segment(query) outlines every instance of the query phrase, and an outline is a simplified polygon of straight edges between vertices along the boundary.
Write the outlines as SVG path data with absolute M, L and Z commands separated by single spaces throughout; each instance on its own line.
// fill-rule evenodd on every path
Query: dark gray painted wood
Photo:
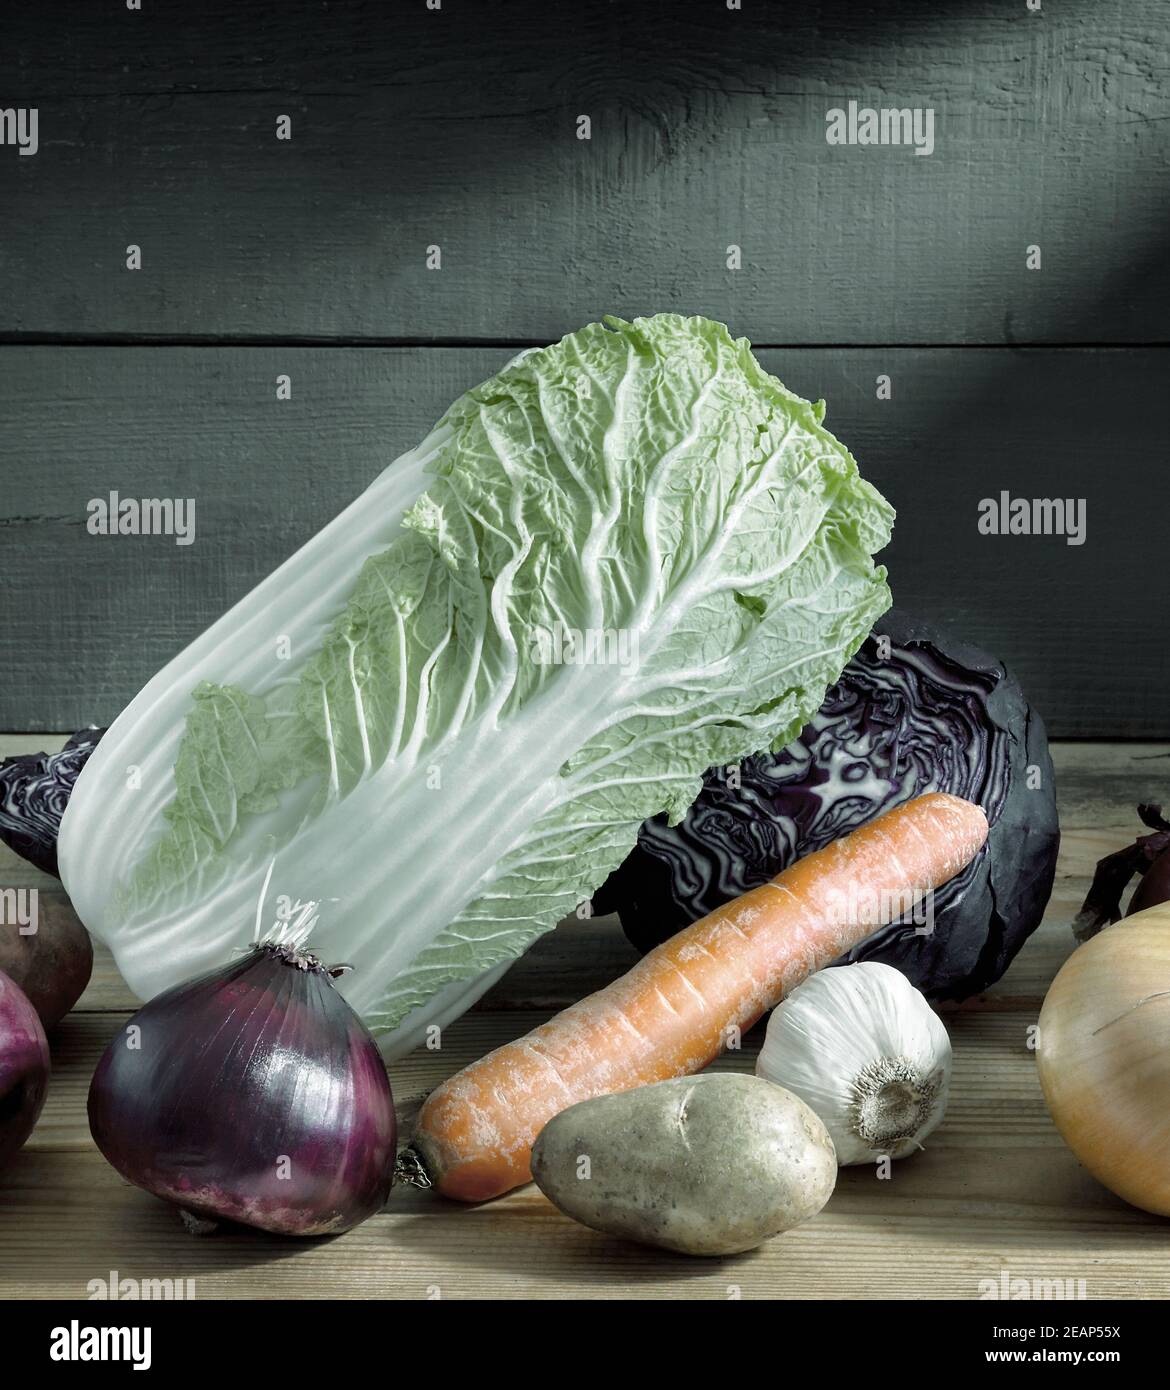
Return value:
M 0 729 L 59 729 L 112 718 L 147 677 L 349 501 L 385 464 L 416 442 L 456 395 L 500 367 L 510 354 L 499 349 L 103 348 L 38 347 L 0 350 L 0 576 Z M 898 602 L 946 621 L 1011 663 L 1057 736 L 1166 737 L 1170 734 L 1163 564 L 1168 496 L 1164 407 L 1170 395 L 1170 354 L 1162 350 L 826 349 L 764 352 L 763 362 L 796 391 L 828 399 L 828 422 L 900 510 L 895 541 L 886 556 Z M 178 548 L 170 538 L 92 537 L 85 528 L 86 502 L 112 489 L 126 496 L 196 497 L 196 543 Z M 1088 543 L 1075 548 L 1058 537 L 985 537 L 976 532 L 978 501 L 1004 489 L 1016 496 L 1085 498 Z M 292 375 L 293 400 L 275 400 L 277 374 Z M 893 400 L 874 398 L 878 373 L 892 376 Z
M 39 105 L 41 150 L 31 159 L 0 147 L 0 335 L 227 335 L 545 341 L 607 312 L 701 311 L 764 344 L 1165 341 L 1170 313 L 1170 132 L 1165 81 L 1170 12 L 1163 0 L 1055 0 L 1033 15 L 1022 0 L 900 0 L 900 4 L 704 3 L 646 0 L 626 4 L 445 0 L 441 9 L 371 0 L 325 5 L 316 0 L 148 0 L 141 12 L 79 0 L 45 6 L 27 1 L 4 14 L 0 82 L 4 103 Z M 876 106 L 932 106 L 937 112 L 936 151 L 926 159 L 899 148 L 828 148 L 824 113 L 851 97 Z M 143 270 L 124 269 L 127 244 L 142 246 Z M 294 118 L 292 142 L 274 139 L 278 115 Z M 424 269 L 427 245 L 442 245 L 442 270 Z M 1025 247 L 1042 247 L 1043 270 L 1025 270 Z M 576 139 L 577 115 L 592 117 L 593 140 Z M 727 246 L 742 246 L 743 269 L 726 269 Z

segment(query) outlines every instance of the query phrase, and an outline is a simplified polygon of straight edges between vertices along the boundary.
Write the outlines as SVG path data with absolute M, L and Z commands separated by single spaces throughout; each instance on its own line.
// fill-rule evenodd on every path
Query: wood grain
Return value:
M 1087 1298 L 1170 1298 L 1170 1260 L 1163 1222 L 1130 1208 L 1093 1182 L 1066 1148 L 1046 1115 L 1028 1043 L 1046 985 L 1073 947 L 1068 925 L 1096 859 L 1134 833 L 1133 801 L 1146 794 L 1148 769 L 1170 762 L 1170 745 L 1054 744 L 1064 834 L 1056 892 L 1042 926 L 995 990 L 946 1016 L 956 1058 L 947 1118 L 922 1153 L 881 1181 L 870 1169 L 844 1169 L 829 1207 L 814 1221 L 744 1257 L 716 1262 L 691 1261 L 601 1237 L 565 1219 L 531 1186 L 485 1207 L 464 1209 L 419 1192 L 397 1189 L 386 1212 L 336 1242 L 286 1242 L 242 1231 L 198 1240 L 182 1233 L 172 1212 L 122 1181 L 93 1149 L 83 1111 L 90 1075 L 102 1050 L 123 1024 L 134 1003 L 102 951 L 91 989 L 54 1035 L 55 1072 L 48 1102 L 33 1138 L 0 1180 L 0 1296 L 85 1298 L 91 1281 L 119 1277 L 193 1280 L 194 1298 L 282 1298 L 862 1299 L 979 1298 L 981 1281 L 1020 1278 L 1084 1281 Z M 391 1068 L 396 1097 L 406 1106 L 457 1068 L 542 1021 L 564 1003 L 616 976 L 633 957 L 613 919 L 566 923 L 536 945 L 476 1008 L 444 1033 L 441 1051 L 421 1051 Z M 47 878 L 29 869 L 22 882 L 40 888 L 48 912 L 71 911 Z M 759 1042 L 758 1032 L 717 1066 L 750 1071 Z M 28 750 L 41 736 L 2 735 L 0 755 Z M 0 850 L 0 884 L 18 877 L 14 857 Z
M 748 1256 L 718 1263 L 691 1262 L 603 1238 L 564 1219 L 531 1187 L 477 1210 L 399 1189 L 388 1211 L 339 1241 L 313 1245 L 242 1233 L 197 1240 L 182 1233 L 172 1212 L 120 1180 L 90 1147 L 82 1115 L 89 1070 L 119 1020 L 113 1015 L 77 1015 L 67 1023 L 52 1101 L 34 1139 L 0 1183 L 5 1240 L 0 1256 L 0 1295 L 83 1297 L 88 1283 L 114 1270 L 133 1278 L 191 1278 L 197 1297 L 303 1297 L 465 1297 L 726 1298 L 978 1297 L 979 1281 L 1001 1277 L 1084 1279 L 1089 1298 L 1170 1296 L 1170 1266 L 1162 1224 L 1123 1205 L 1085 1176 L 1046 1118 L 1023 1029 L 1011 1018 L 983 1013 L 950 1020 L 956 1051 L 954 1094 L 946 1120 L 924 1153 L 882 1182 L 867 1169 L 844 1170 L 829 1208 L 813 1222 Z M 399 1092 L 436 1083 L 446 1072 L 543 1019 L 544 1013 L 473 1014 L 450 1031 L 443 1055 L 423 1054 L 394 1069 Z M 755 1053 L 748 1050 L 719 1064 L 725 1069 L 750 1069 Z
M 1165 117 L 1164 66 L 1170 19 L 1161 0 L 1117 0 L 1043 6 L 927 0 L 828 6 L 809 0 L 773 5 L 578 2 L 567 22 L 559 7 L 528 0 L 450 0 L 439 10 L 361 0 L 326 6 L 316 0 L 154 1 L 137 15 L 80 0 L 61 0 L 50 24 L 35 3 L 9 7 L 0 70 L 6 101 L 39 106 L 41 147 L 35 158 L 0 148 L 0 198 L 6 211 L 0 332 L 17 339 L 120 336 L 546 341 L 602 314 L 680 309 L 714 315 L 761 343 L 1165 342 L 1170 289 L 1166 242 L 1170 133 Z M 851 100 L 874 107 L 931 107 L 936 113 L 935 152 L 826 144 L 826 112 Z M 142 247 L 143 269 L 124 269 L 128 244 Z M 427 246 L 442 246 L 442 270 L 426 270 Z M 1024 269 L 1030 245 L 1042 247 L 1043 270 Z M 292 117 L 292 140 L 276 140 L 277 116 Z M 741 247 L 742 270 L 727 270 L 728 246 Z M 591 118 L 592 139 L 577 139 L 579 116 Z
M 0 502 L 0 629 L 5 639 L 0 728 L 59 728 L 111 720 L 150 676 L 333 516 L 387 464 L 418 441 L 458 394 L 500 369 L 511 353 L 500 349 L 0 348 L 0 456 L 6 459 Z M 1151 558 L 1163 548 L 1164 403 L 1170 382 L 1170 354 L 1157 350 L 796 349 L 761 352 L 763 363 L 797 392 L 828 401 L 827 420 L 898 509 L 895 539 L 884 555 L 898 604 L 941 620 L 1010 663 L 1055 737 L 1164 737 L 1170 735 L 1170 651 L 1150 631 Z M 1087 543 L 1072 547 L 1060 536 L 1002 537 L 977 534 L 978 501 L 1003 489 L 1014 495 L 1084 498 L 1087 510 Z M 94 537 L 85 528 L 87 502 L 115 490 L 123 497 L 195 498 L 195 543 L 178 547 L 172 537 Z M 275 382 L 281 372 L 292 378 L 293 399 L 278 403 Z M 876 399 L 877 375 L 892 377 L 893 399 Z M 1122 416 L 1101 402 L 1124 402 Z

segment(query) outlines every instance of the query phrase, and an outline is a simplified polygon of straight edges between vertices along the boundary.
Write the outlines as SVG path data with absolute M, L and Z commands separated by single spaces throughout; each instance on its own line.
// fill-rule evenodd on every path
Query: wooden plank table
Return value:
M 719 1261 L 691 1260 L 609 1239 L 563 1218 L 531 1185 L 483 1208 L 462 1208 L 427 1194 L 397 1189 L 386 1211 L 344 1237 L 323 1241 L 287 1241 L 247 1232 L 190 1238 L 169 1208 L 123 1182 L 94 1149 L 85 1120 L 85 1099 L 90 1075 L 104 1046 L 123 1024 L 134 1003 L 105 952 L 100 952 L 91 986 L 53 1039 L 55 1072 L 46 1109 L 29 1144 L 0 1179 L 0 1296 L 86 1298 L 89 1281 L 120 1277 L 191 1280 L 195 1298 L 872 1298 L 978 1298 L 981 1281 L 1011 1277 L 1084 1280 L 1088 1298 L 1170 1298 L 1170 1225 L 1129 1207 L 1091 1179 L 1062 1142 L 1045 1111 L 1027 1038 L 1049 981 L 1073 947 L 1069 927 L 1096 859 L 1133 836 L 1137 801 L 1166 799 L 1170 744 L 1060 743 L 1053 747 L 1064 836 L 1054 896 L 1043 924 L 997 987 L 946 1016 L 956 1052 L 949 1113 L 923 1153 L 896 1165 L 888 1181 L 863 1168 L 843 1169 L 834 1197 L 817 1219 L 749 1254 Z M 563 925 L 536 945 L 474 1010 L 446 1033 L 441 1053 L 420 1052 L 390 1069 L 402 1107 L 453 1071 L 619 973 L 636 958 L 613 918 Z M 43 914 L 71 911 L 58 884 L 0 849 L 0 884 L 38 887 Z M 0 736 L 0 756 L 61 742 L 43 735 Z M 729 1069 L 751 1069 L 760 1030 L 740 1054 L 719 1063 Z

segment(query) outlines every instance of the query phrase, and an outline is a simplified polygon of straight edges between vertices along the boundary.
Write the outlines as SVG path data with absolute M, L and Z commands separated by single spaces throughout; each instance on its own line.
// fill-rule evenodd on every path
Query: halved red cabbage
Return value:
M 722 767 L 707 772 L 702 793 L 675 827 L 661 815 L 643 824 L 635 850 L 593 898 L 594 912 L 618 912 L 631 942 L 645 951 L 703 915 L 905 800 L 934 789 L 950 792 L 980 803 L 992 825 L 987 848 L 970 866 L 935 895 L 930 929 L 906 918 L 878 931 L 846 958 L 878 960 L 896 967 L 932 999 L 962 999 L 987 989 L 998 980 L 1043 915 L 1052 888 L 1059 838 L 1053 772 L 1043 724 L 1003 665 L 986 653 L 894 610 L 886 615 L 828 694 L 818 715 L 783 752 L 758 754 L 741 763 L 738 787 Z

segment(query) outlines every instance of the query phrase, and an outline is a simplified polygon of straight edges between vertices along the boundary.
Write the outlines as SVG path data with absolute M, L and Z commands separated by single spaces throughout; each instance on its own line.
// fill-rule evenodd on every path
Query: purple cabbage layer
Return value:
M 644 823 L 635 850 L 594 897 L 595 912 L 619 912 L 627 936 L 645 951 L 704 915 L 906 799 L 934 790 L 947 791 L 981 804 L 992 826 L 987 847 L 966 870 L 934 895 L 932 923 L 915 913 L 875 932 L 845 959 L 878 960 L 897 967 L 932 1000 L 965 999 L 996 983 L 1042 917 L 1052 889 L 1059 839 L 1053 771 L 1043 724 L 1003 665 L 986 653 L 895 611 L 887 614 L 829 692 L 818 715 L 786 749 L 745 759 L 737 787 L 725 768 L 708 771 L 701 793 L 679 825 L 670 827 L 662 816 Z

